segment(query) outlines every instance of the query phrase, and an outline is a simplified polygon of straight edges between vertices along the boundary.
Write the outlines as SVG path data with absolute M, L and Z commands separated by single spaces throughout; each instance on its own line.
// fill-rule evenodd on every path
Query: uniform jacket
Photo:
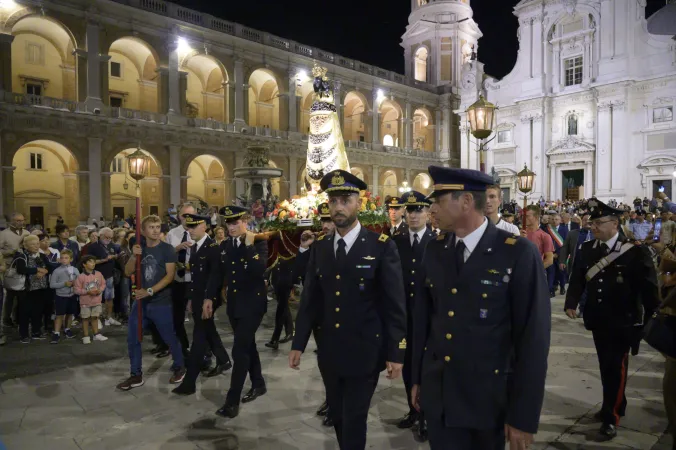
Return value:
M 312 244 L 309 249 L 303 252 L 299 252 L 295 259 L 292 274 L 292 280 L 293 284 L 305 283 L 304 281 L 311 254 Z
M 400 259 L 395 243 L 386 236 L 377 234 L 362 227 L 357 239 L 347 254 L 342 268 L 335 263 L 334 234 L 321 237 L 313 244 L 296 322 L 296 334 L 291 349 L 304 351 L 314 325 L 321 322 L 322 336 L 319 352 L 324 355 L 319 362 L 338 376 L 357 376 L 370 375 L 385 368 L 385 361 L 403 363 L 406 346 L 406 312 Z
M 459 274 L 457 275 L 452 234 L 442 235 L 427 245 L 421 271 L 422 282 L 418 285 L 414 308 L 412 382 L 421 386 L 421 405 L 427 417 L 443 417 L 446 426 L 479 429 L 495 429 L 507 424 L 531 434 L 537 431 L 544 394 L 551 329 L 551 310 L 548 287 L 542 260 L 535 245 L 526 239 L 496 228 L 490 221 L 487 228 Z
M 398 228 L 396 232 L 396 234 L 407 234 L 409 230 L 409 228 L 406 222 L 402 221 Z M 382 233 L 386 235 L 392 237 L 391 228 L 391 224 L 388 223 Z
M 220 252 L 219 246 L 208 235 L 198 251 L 195 250 L 197 244 L 195 243 L 191 252 L 189 263 L 191 278 L 187 294 L 192 303 L 193 311 L 200 311 L 202 307 L 202 303 L 206 299 L 212 300 L 214 310 L 222 304 L 221 294 L 222 280 Z
M 281 287 L 290 289 L 293 284 L 293 279 L 292 279 L 295 262 L 297 256 L 293 256 L 290 258 L 284 258 L 280 257 L 275 263 L 266 270 L 265 275 L 265 279 L 269 279 L 271 284 L 277 289 Z
M 412 333 L 412 320 L 416 281 L 419 277 L 420 269 L 422 262 L 425 248 L 429 242 L 434 240 L 437 236 L 435 232 L 429 229 L 426 229 L 416 253 L 412 249 L 410 237 L 410 232 L 405 233 L 398 233 L 393 239 L 397 247 L 401 261 L 407 310 L 407 320 L 408 326 L 406 331 L 410 337 Z
M 267 262 L 267 241 L 259 241 L 250 246 L 245 246 L 244 241 L 236 248 L 232 239 L 227 239 L 221 243 L 219 248 L 221 252 L 222 269 L 227 287 L 227 314 L 234 318 L 265 314 L 267 307 L 267 300 L 264 274 Z
M 588 330 L 629 327 L 644 323 L 645 318 L 649 317 L 658 306 L 658 292 L 655 268 L 647 246 L 635 246 L 618 258 L 588 282 L 585 276 L 587 271 L 606 255 L 599 240 L 592 240 L 583 244 L 578 253 L 570 278 L 570 285 L 566 296 L 565 309 L 576 309 L 583 292 L 588 291 L 583 317 L 585 326 Z M 620 235 L 612 251 L 618 251 L 623 243 L 628 241 Z

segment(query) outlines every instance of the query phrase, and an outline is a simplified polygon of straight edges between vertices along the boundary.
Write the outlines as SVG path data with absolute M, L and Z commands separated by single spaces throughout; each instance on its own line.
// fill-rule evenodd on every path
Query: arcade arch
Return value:
M 415 176 L 413 183 L 413 189 L 425 195 L 429 195 L 432 190 L 432 182 L 431 178 L 428 174 L 424 173 L 420 173 Z
M 248 103 L 248 124 L 252 126 L 269 128 L 278 130 L 280 126 L 280 115 L 279 86 L 275 76 L 269 69 L 255 69 L 249 78 Z
M 367 122 L 366 109 L 367 102 L 363 94 L 356 91 L 347 92 L 344 102 L 343 135 L 344 139 L 358 142 L 366 140 L 366 128 L 365 123 Z
M 401 121 L 402 113 L 400 105 L 393 100 L 386 99 L 382 101 L 379 109 L 380 115 L 380 142 L 388 146 L 399 146 L 400 142 L 399 138 L 400 134 L 399 130 Z
M 434 151 L 434 129 L 432 125 L 432 115 L 426 108 L 419 108 L 414 111 L 413 118 L 413 148 L 421 150 Z
M 380 193 L 382 197 L 393 196 L 391 197 L 399 196 L 397 181 L 397 176 L 394 171 L 388 170 L 382 174 L 381 179 L 382 180 Z
M 226 84 L 228 80 L 228 75 L 223 65 L 211 56 L 193 53 L 186 56 L 182 62 L 181 69 L 188 73 L 186 99 L 188 116 L 225 122 L 227 118 Z
M 109 166 L 110 176 L 110 211 L 104 210 L 104 217 L 112 217 L 116 215 L 122 218 L 135 213 L 135 191 L 136 181 L 129 176 L 127 158 L 131 153 L 135 152 L 137 148 L 128 148 L 117 153 L 113 158 Z M 140 181 L 141 193 L 141 215 L 156 214 L 162 216 L 163 212 L 162 204 L 163 192 L 162 170 L 156 158 L 149 152 L 142 149 L 143 153 L 150 157 L 151 161 L 146 177 Z
M 229 187 L 225 180 L 226 171 L 226 167 L 220 159 L 208 154 L 196 156 L 188 165 L 187 174 L 187 199 L 192 202 L 197 201 L 203 202 L 211 206 L 215 206 L 219 208 L 227 203 L 229 198 Z
M 108 70 L 109 78 L 108 82 L 109 98 L 103 100 L 111 106 L 152 112 L 156 112 L 158 108 L 158 86 L 157 79 L 158 57 L 153 48 L 139 38 L 133 37 L 123 37 L 114 41 L 109 48 L 110 61 Z

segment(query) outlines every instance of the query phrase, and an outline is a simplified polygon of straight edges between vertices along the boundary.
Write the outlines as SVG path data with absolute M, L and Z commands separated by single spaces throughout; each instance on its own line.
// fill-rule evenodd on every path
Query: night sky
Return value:
M 232 0 L 219 2 L 211 0 L 174 0 L 174 3 L 302 43 L 403 74 L 404 70 L 403 48 L 399 44 L 406 27 L 410 10 L 410 0 L 346 0 L 330 1 L 312 0 Z M 485 62 L 485 72 L 500 79 L 510 72 L 516 61 L 518 43 L 516 35 L 518 24 L 512 10 L 519 0 L 471 0 L 474 17 L 484 35 L 479 42 L 479 60 Z M 647 16 L 665 4 L 665 0 L 648 0 Z

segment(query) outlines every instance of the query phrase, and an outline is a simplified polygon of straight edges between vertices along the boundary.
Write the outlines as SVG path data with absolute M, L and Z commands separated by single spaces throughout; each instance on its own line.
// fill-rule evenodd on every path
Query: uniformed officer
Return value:
M 320 184 L 323 191 L 328 193 L 331 216 L 337 232 L 319 239 L 313 244 L 296 323 L 296 332 L 289 357 L 289 366 L 297 370 L 313 327 L 321 319 L 322 336 L 318 341 L 319 364 L 326 387 L 328 404 L 340 448 L 348 450 L 364 449 L 366 444 L 366 423 L 369 406 L 378 380 L 379 372 L 387 368 L 389 380 L 400 375 L 406 347 L 406 312 L 400 259 L 394 242 L 387 236 L 367 230 L 356 220 L 360 205 L 359 192 L 367 187 L 365 183 L 351 173 L 336 169 L 324 176 Z
M 577 253 L 570 277 L 570 282 L 565 304 L 566 314 L 573 319 L 577 317 L 575 311 L 582 296 L 586 290 L 586 301 L 583 320 L 586 329 L 591 330 L 598 356 L 603 390 L 603 402 L 601 410 L 594 417 L 602 422 L 599 435 L 604 439 L 613 439 L 617 434 L 616 426 L 625 412 L 627 402 L 625 395 L 628 367 L 629 350 L 638 343 L 645 318 L 651 315 L 659 303 L 655 268 L 647 246 L 635 245 L 619 234 L 618 225 L 623 211 L 608 206 L 599 200 L 592 197 L 588 202 L 588 206 L 594 239 L 583 244 Z
M 428 210 L 431 203 L 421 192 L 411 191 L 403 194 L 399 201 L 405 208 L 408 227 L 408 233 L 398 233 L 393 239 L 397 246 L 401 260 L 405 291 L 407 311 L 407 342 L 412 342 L 412 322 L 415 291 L 415 285 L 418 278 L 425 248 L 428 243 L 436 238 L 437 234 L 426 226 L 428 217 Z M 411 380 L 411 370 L 412 346 L 407 346 L 402 373 L 406 390 L 409 407 L 409 412 L 398 423 L 398 428 L 409 428 L 418 423 L 418 436 L 424 441 L 427 436 L 427 429 L 422 415 L 416 411 L 411 398 L 412 385 Z
M 270 280 L 274 290 L 277 302 L 277 306 L 275 316 L 275 326 L 270 341 L 264 345 L 275 350 L 279 349 L 279 344 L 289 342 L 293 337 L 293 319 L 289 307 L 289 299 L 293 285 L 293 269 L 297 255 L 292 254 L 287 256 L 279 256 L 273 265 L 266 270 L 265 278 Z M 285 337 L 280 340 L 281 332 L 284 327 L 285 333 Z
M 195 392 L 196 388 L 195 383 L 208 348 L 212 351 L 216 358 L 217 364 L 215 368 L 211 370 L 207 376 L 215 376 L 231 368 L 232 364 L 219 336 L 214 321 L 214 314 L 216 310 L 222 303 L 221 296 L 222 278 L 219 246 L 207 235 L 207 225 L 210 221 L 210 217 L 193 214 L 185 214 L 185 225 L 189 232 L 193 244 L 190 254 L 190 259 L 185 268 L 190 271 L 190 280 L 187 292 L 188 310 L 192 312 L 194 324 L 192 345 L 190 351 L 186 376 L 181 384 L 171 392 L 181 395 L 189 395 Z
M 220 246 L 226 288 L 227 312 L 234 334 L 234 342 L 232 352 L 234 363 L 231 379 L 231 383 L 224 406 L 216 412 L 220 416 L 235 418 L 239 412 L 240 398 L 248 372 L 252 386 L 241 402 L 246 403 L 254 400 L 267 392 L 261 369 L 261 364 L 255 341 L 255 334 L 267 309 L 266 287 L 264 277 L 267 261 L 267 241 L 263 240 L 255 242 L 255 234 L 247 230 L 247 224 L 250 218 L 246 208 L 235 206 L 229 206 L 221 209 L 220 213 L 225 220 L 230 238 L 222 242 Z
M 405 210 L 403 202 L 401 204 L 399 197 L 392 197 L 386 205 L 390 221 L 390 226 L 385 228 L 384 234 L 388 236 L 393 236 L 399 233 L 406 233 L 408 230 L 408 225 L 403 219 Z
M 420 274 L 421 278 L 414 302 L 412 374 L 414 405 L 424 410 L 432 449 L 503 449 L 507 438 L 512 449 L 524 449 L 531 443 L 538 427 L 544 394 L 551 326 L 551 310 L 543 264 L 535 246 L 527 240 L 498 229 L 484 215 L 486 187 L 494 182 L 491 177 L 478 171 L 430 166 L 429 171 L 434 183 L 433 197 L 438 205 L 437 217 L 442 229 L 453 229 L 453 233 L 443 234 L 427 245 Z

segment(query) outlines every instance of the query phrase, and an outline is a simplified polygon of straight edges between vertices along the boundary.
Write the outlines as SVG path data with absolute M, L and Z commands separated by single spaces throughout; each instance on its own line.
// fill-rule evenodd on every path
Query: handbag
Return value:
M 21 257 L 17 257 L 12 260 L 10 267 L 5 274 L 4 279 L 4 285 L 5 289 L 12 291 L 21 291 L 25 290 L 26 286 L 26 276 L 22 274 L 19 274 L 16 268 L 16 261 L 19 259 L 23 259 L 25 263 L 27 263 L 26 259 Z
M 669 357 L 676 358 L 676 316 L 673 316 L 658 312 L 655 312 L 651 318 L 645 326 L 644 331 L 644 339 L 651 347 Z

